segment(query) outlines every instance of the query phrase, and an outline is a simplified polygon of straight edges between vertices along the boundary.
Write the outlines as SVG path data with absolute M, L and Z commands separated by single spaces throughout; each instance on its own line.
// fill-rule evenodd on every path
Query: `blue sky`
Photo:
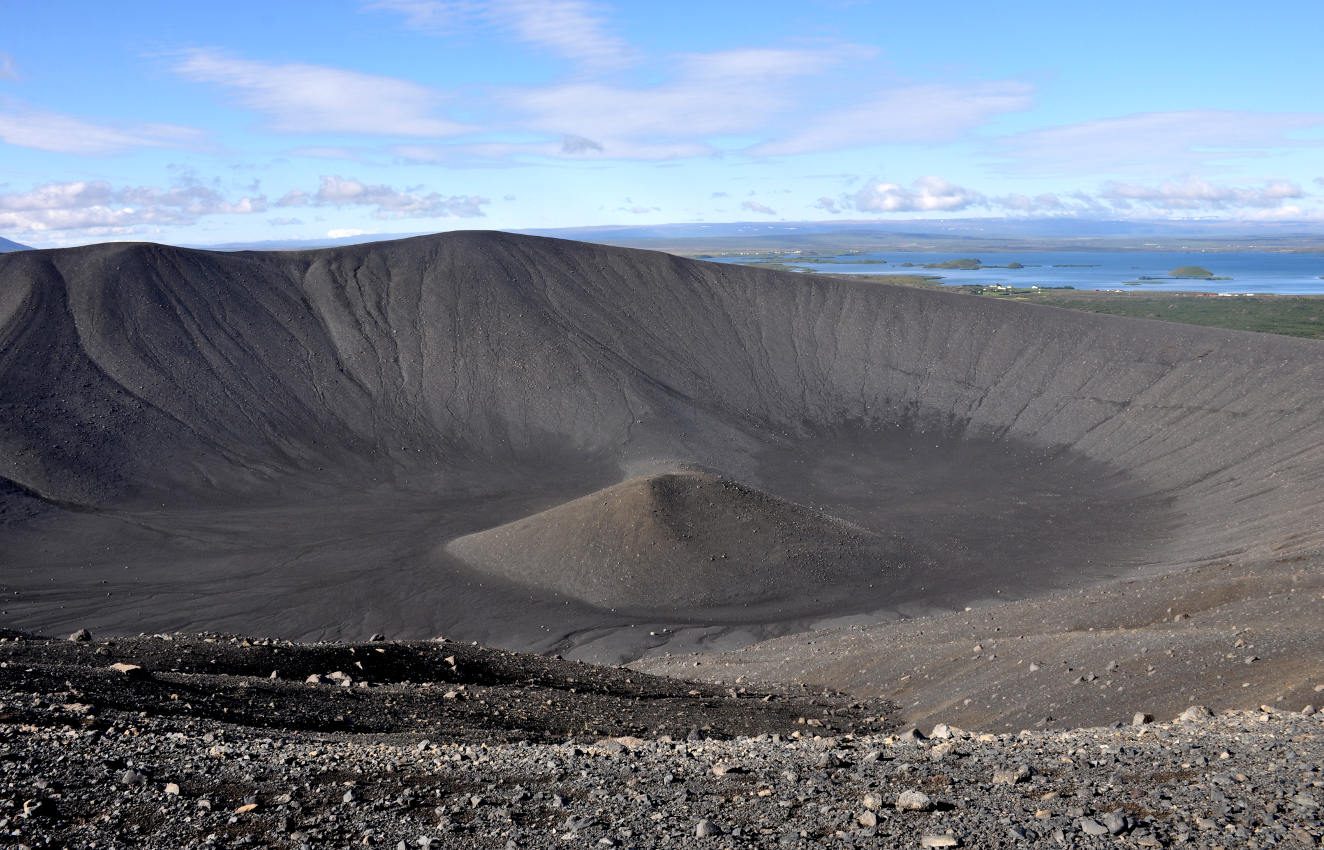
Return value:
M 772 221 L 1054 216 L 1112 219 L 1324 219 L 1324 87 L 1317 57 L 1324 2 L 909 3 L 802 0 L 798 2 L 595 2 L 587 0 L 330 0 L 322 2 L 74 2 L 10 0 L 0 4 L 0 235 L 40 247 L 129 238 L 194 244 L 475 228 L 524 228 L 701 221 Z

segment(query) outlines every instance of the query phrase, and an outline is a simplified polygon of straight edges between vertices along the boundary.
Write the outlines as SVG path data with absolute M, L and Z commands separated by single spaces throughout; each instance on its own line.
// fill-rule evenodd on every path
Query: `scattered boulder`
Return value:
M 1091 817 L 1080 817 L 1078 820 L 1078 825 L 1081 831 L 1090 836 L 1102 836 L 1110 833 L 1110 829 Z
M 1007 784 L 1014 785 L 1028 780 L 1031 775 L 1031 769 L 1026 765 L 1020 764 L 1015 766 L 995 768 L 992 780 L 993 784 Z
M 53 819 L 57 813 L 55 804 L 52 800 L 42 797 L 24 800 L 21 817 L 28 819 L 40 818 L 45 819 Z
M 116 672 L 130 679 L 140 680 L 149 678 L 148 672 L 139 665 L 131 664 L 123 662 L 118 662 L 110 665 L 108 669 Z
M 1102 823 L 1111 835 L 1118 835 L 1126 831 L 1130 826 L 1130 819 L 1120 810 L 1115 810 L 1107 813 L 1101 819 Z
M 931 810 L 933 806 L 931 798 L 923 792 L 915 789 L 906 789 L 899 794 L 895 803 L 897 809 L 903 811 L 917 811 L 922 812 Z
M 96 706 L 88 703 L 77 702 L 75 703 L 65 703 L 61 705 L 62 709 L 70 713 L 86 717 L 91 717 L 98 713 Z
M 832 770 L 844 766 L 845 762 L 839 755 L 833 752 L 824 752 L 819 758 L 816 764 L 816 768 L 824 770 Z

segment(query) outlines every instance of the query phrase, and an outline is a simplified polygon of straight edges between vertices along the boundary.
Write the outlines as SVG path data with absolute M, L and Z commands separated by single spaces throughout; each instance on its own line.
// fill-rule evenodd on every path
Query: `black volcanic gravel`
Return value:
M 1031 847 L 1319 847 L 1324 727 L 1320 715 L 1264 709 L 1119 728 L 989 735 L 939 727 L 929 738 L 888 728 L 888 705 L 832 696 L 752 694 L 446 643 L 301 645 L 220 636 L 139 638 L 78 643 L 10 635 L 0 645 L 0 826 L 10 847 L 715 847 Z M 899 810 L 897 800 L 906 791 L 921 792 L 919 810 Z M 280 679 L 256 677 L 280 657 Z M 136 663 L 148 672 L 107 669 L 111 663 Z M 324 676 L 339 671 L 352 678 L 348 687 Z M 322 684 L 302 682 L 304 675 L 324 675 Z

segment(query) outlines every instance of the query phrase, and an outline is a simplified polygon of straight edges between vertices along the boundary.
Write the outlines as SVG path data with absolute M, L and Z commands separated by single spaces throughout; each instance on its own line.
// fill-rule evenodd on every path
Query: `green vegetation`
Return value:
M 975 296 L 1008 299 L 1084 311 L 1139 318 L 1324 340 L 1324 295 L 1282 295 L 1222 296 L 1205 293 L 1162 292 L 1100 292 L 1062 288 L 994 287 L 968 285 L 942 288 Z M 889 284 L 935 288 L 942 286 L 942 277 L 924 275 L 827 274 L 823 276 L 859 283 Z
M 1324 296 L 1261 295 L 1247 296 L 1221 296 L 1193 293 L 1112 293 L 1051 290 L 1039 290 L 1030 294 L 1016 293 L 1011 297 L 1040 304 L 1117 315 L 1324 340 Z
M 790 271 L 802 273 L 812 272 L 814 270 L 805 266 L 778 261 L 768 260 L 754 260 L 750 261 L 742 261 L 736 265 L 739 265 L 783 271 Z
M 1200 279 L 1209 279 L 1213 277 L 1213 272 L 1205 268 L 1197 266 L 1183 266 L 1173 270 L 1169 274 L 1175 278 Z
M 1003 265 L 984 265 L 981 260 L 974 258 L 962 258 L 940 262 L 920 264 L 925 268 L 951 270 L 975 270 L 996 268 L 1017 269 L 1026 268 L 1023 264 L 1013 261 Z M 901 265 L 911 265 L 907 263 Z
M 946 289 L 977 296 L 1018 300 L 1070 309 L 1139 318 L 1324 340 L 1324 295 L 1245 295 L 1227 296 L 1204 293 L 1174 292 L 1102 292 L 1056 288 L 1004 287 L 965 285 Z M 882 284 L 935 288 L 944 285 L 942 276 L 910 274 L 858 274 L 826 273 L 800 266 L 782 265 L 788 269 L 811 273 L 859 284 Z M 1141 285 L 1142 281 L 1160 279 L 1142 276 L 1141 280 L 1125 282 L 1131 286 Z M 1208 279 L 1218 280 L 1211 273 Z
M 821 276 L 858 283 L 894 285 L 924 287 L 935 287 L 941 285 L 942 277 L 932 275 L 896 274 L 834 274 L 828 273 Z
M 935 263 L 928 263 L 922 264 L 924 268 L 937 269 L 970 270 L 977 270 L 982 268 L 981 260 L 974 258 L 962 258 Z

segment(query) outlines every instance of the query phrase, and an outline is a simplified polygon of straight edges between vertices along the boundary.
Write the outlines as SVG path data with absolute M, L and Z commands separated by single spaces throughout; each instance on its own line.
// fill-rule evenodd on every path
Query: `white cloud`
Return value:
M 275 65 L 236 58 L 212 49 L 185 52 L 176 69 L 187 77 L 228 87 L 239 102 L 268 116 L 272 128 L 285 132 L 349 132 L 383 135 L 439 137 L 484 130 L 524 140 L 471 139 L 447 144 L 402 144 L 389 149 L 404 161 L 470 165 L 536 159 L 598 159 L 654 161 L 737 154 L 782 155 L 887 143 L 917 144 L 950 141 L 997 115 L 1029 106 L 1031 87 L 1012 81 L 959 85 L 919 85 L 892 87 L 863 96 L 850 108 L 824 108 L 824 90 L 837 102 L 867 77 L 859 70 L 879 53 L 873 47 L 842 43 L 810 47 L 758 47 L 674 55 L 657 64 L 667 75 L 652 83 L 625 83 L 603 72 L 638 58 L 608 28 L 596 6 L 583 0 L 372 0 L 360 8 L 400 14 L 410 28 L 446 35 L 476 26 L 495 27 L 522 42 L 536 44 L 575 61 L 583 73 L 553 84 L 497 89 L 482 107 L 490 111 L 481 128 L 462 126 L 436 114 L 440 93 L 407 81 L 309 65 Z M 344 148 L 305 149 L 317 156 L 360 156 Z
M 368 234 L 371 232 L 361 229 L 343 228 L 333 229 L 328 230 L 326 236 L 333 239 L 354 237 Z
M 596 5 L 582 0 L 375 0 L 364 4 L 364 9 L 389 11 L 403 15 L 408 27 L 443 36 L 471 26 L 491 27 L 521 42 L 533 45 L 590 68 L 607 69 L 630 64 L 636 56 L 625 40 L 613 34 Z
M 1160 174 L 1197 170 L 1202 166 L 1235 158 L 1257 157 L 1277 149 L 1321 146 L 1324 141 L 1294 138 L 1292 132 L 1324 126 L 1324 113 L 1261 113 L 1238 111 L 1191 110 L 1187 111 L 1134 114 L 1021 133 L 997 141 L 996 148 L 1014 171 L 1039 174 L 1103 174 L 1121 171 Z
M 1167 181 L 1156 184 L 1106 182 L 1095 192 L 1076 191 L 1064 194 L 1047 193 L 1034 196 L 1015 194 L 987 198 L 987 206 L 1028 215 L 1044 214 L 1145 219 L 1217 214 L 1240 219 L 1294 219 L 1311 215 L 1294 202 L 1305 197 L 1307 193 L 1298 185 L 1286 180 L 1269 180 L 1258 186 L 1233 186 L 1214 183 L 1203 178 L 1187 177 L 1180 181 Z
M 446 35 L 477 22 L 486 4 L 478 0 L 360 0 L 363 10 L 378 10 L 392 12 L 403 15 L 407 27 L 436 35 Z
M 850 200 L 859 211 L 880 213 L 897 212 L 959 211 L 970 207 L 987 205 L 987 201 L 981 193 L 959 186 L 936 176 L 926 176 L 915 180 L 910 187 L 870 179 Z
M 312 158 L 363 162 L 367 159 L 370 152 L 366 150 L 334 146 L 310 145 L 289 150 L 289 155 Z
M 1024 213 L 1048 212 L 1062 210 L 1065 206 L 1061 198 L 1055 194 L 1045 193 L 1031 197 L 1023 194 L 1015 193 L 993 199 L 994 204 L 1008 210 Z
M 762 203 L 755 201 L 746 200 L 741 205 L 741 209 L 747 211 L 767 215 L 776 215 L 777 211 Z
M 419 188 L 400 191 L 384 185 L 368 185 L 357 180 L 335 176 L 322 176 L 320 185 L 314 194 L 295 189 L 276 202 L 279 207 L 304 206 L 365 206 L 374 208 L 373 216 L 381 219 L 480 217 L 484 215 L 482 206 L 491 203 L 489 199 L 477 196 L 444 196 L 435 192 L 423 194 Z
M 1281 180 L 1270 181 L 1260 187 L 1237 187 L 1214 184 L 1202 178 L 1189 177 L 1181 182 L 1166 181 L 1158 185 L 1141 185 L 1110 182 L 1105 184 L 1100 196 L 1122 210 L 1135 205 L 1141 205 L 1167 210 L 1199 210 L 1260 209 L 1281 208 L 1286 201 L 1305 197 L 1301 187 L 1289 181 Z
M 179 147 L 197 144 L 203 136 L 198 130 L 167 124 L 129 124 L 116 126 L 99 124 L 67 115 L 35 109 L 11 102 L 0 101 L 0 141 L 13 145 L 55 152 L 87 155 L 108 154 L 137 148 L 158 147 Z
M 669 79 L 648 85 L 625 85 L 602 76 L 583 76 L 555 85 L 508 90 L 496 101 L 510 111 L 507 128 L 542 133 L 560 142 L 483 143 L 444 153 L 430 153 L 420 159 L 436 161 L 474 156 L 662 160 L 716 155 L 731 148 L 716 141 L 722 136 L 759 136 L 769 139 L 754 149 L 754 154 L 794 153 L 864 144 L 946 140 L 1002 111 L 1026 107 L 1029 87 L 1018 83 L 994 83 L 968 87 L 918 86 L 885 91 L 851 110 L 814 114 L 820 95 L 797 85 L 804 79 L 850 63 L 858 64 L 876 55 L 876 49 L 847 43 L 818 48 L 745 48 L 668 57 Z M 596 72 L 638 58 L 621 40 L 611 35 L 595 6 L 582 0 L 374 0 L 363 7 L 402 14 L 408 26 L 431 33 L 450 34 L 478 25 L 495 26 L 522 41 L 548 48 Z
M 0 229 L 24 233 L 83 230 L 98 232 L 125 232 L 144 225 L 189 225 L 206 215 L 259 213 L 268 209 L 265 197 L 245 197 L 233 202 L 227 201 L 217 190 L 192 182 L 169 188 L 144 186 L 116 188 L 106 181 L 72 181 L 45 184 L 27 192 L 0 194 Z
M 1244 220 L 1263 221 L 1297 221 L 1314 218 L 1318 219 L 1319 211 L 1311 211 L 1295 204 L 1286 204 L 1280 207 L 1269 209 L 1247 210 L 1238 217 Z
M 566 144 L 563 138 L 555 141 L 513 143 L 509 142 L 481 142 L 441 145 L 401 145 L 392 147 L 389 151 L 404 162 L 413 163 L 460 165 L 468 167 L 504 167 L 522 159 L 564 159 L 607 158 L 641 160 L 671 160 L 712 154 L 712 148 L 699 143 L 673 142 L 649 143 L 645 141 L 617 140 L 604 143 L 589 140 L 587 145 Z
M 430 88 L 404 80 L 315 65 L 299 64 L 278 65 L 236 58 L 217 50 L 200 49 L 183 52 L 173 69 L 182 76 L 195 81 L 214 84 L 230 91 L 239 103 L 266 116 L 272 129 L 279 132 L 305 134 L 329 132 L 390 136 L 444 137 L 466 132 L 471 128 L 436 115 L 442 95 Z
M 592 80 L 509 92 L 504 102 L 521 116 L 520 125 L 560 137 L 591 140 L 596 147 L 572 146 L 556 155 L 579 155 L 589 152 L 615 158 L 657 159 L 708 155 L 716 149 L 703 139 L 714 135 L 747 133 L 765 126 L 772 118 L 793 109 L 796 101 L 778 86 L 795 78 L 821 72 L 842 59 L 842 51 L 781 49 L 745 49 L 683 56 L 675 60 L 676 74 L 670 81 L 651 87 L 625 87 Z
M 951 141 L 1000 114 L 1031 106 L 1031 87 L 1021 82 L 1006 81 L 968 85 L 913 85 L 876 91 L 848 108 L 821 109 L 821 91 L 837 87 L 812 78 L 836 71 L 849 62 L 859 64 L 873 56 L 872 48 L 836 44 L 830 48 L 748 48 L 673 57 L 671 78 L 650 86 L 628 86 L 601 79 L 579 79 L 551 86 L 510 90 L 500 100 L 514 115 L 513 126 L 561 138 L 560 150 L 548 150 L 541 143 L 521 152 L 554 157 L 600 157 L 618 159 L 663 159 L 719 155 L 732 150 L 731 138 L 763 138 L 739 152 L 756 156 L 787 155 L 879 144 L 915 144 Z
M 784 155 L 880 144 L 946 142 L 1002 113 L 1028 109 L 1031 105 L 1031 89 L 1026 83 L 1003 81 L 961 87 L 937 84 L 902 87 L 879 92 L 858 105 L 814 116 L 795 131 L 755 146 L 751 152 L 757 155 Z
M 632 52 L 624 41 L 608 33 L 605 23 L 590 4 L 579 0 L 495 0 L 489 4 L 491 16 L 502 23 L 520 40 L 546 48 L 578 62 L 595 67 L 612 67 L 626 64 L 632 59 Z
M 932 175 L 916 179 L 910 186 L 870 179 L 855 194 L 819 198 L 813 207 L 833 214 L 848 209 L 877 213 L 956 212 L 977 207 L 1024 216 L 1065 216 L 1148 219 L 1216 214 L 1243 219 L 1290 219 L 1308 217 L 1312 214 L 1293 202 L 1308 196 L 1301 186 L 1288 180 L 1268 180 L 1257 186 L 1234 186 L 1218 184 L 1196 176 L 1154 184 L 1106 182 L 1093 192 L 1081 190 L 1057 193 L 988 195 Z
M 11 55 L 7 53 L 0 53 L 0 79 L 19 80 L 19 75 L 17 67 Z
M 564 154 L 575 154 L 593 152 L 601 153 L 604 149 L 601 144 L 586 137 L 570 134 L 563 137 L 561 149 Z
M 756 48 L 742 48 L 706 53 L 683 55 L 677 58 L 681 78 L 701 84 L 706 81 L 722 86 L 731 83 L 741 85 L 759 81 L 769 82 L 820 73 L 851 58 L 856 58 L 872 51 L 859 47 L 843 46 L 834 49 Z M 764 92 L 764 98 L 777 99 L 777 92 Z
M 268 224 L 275 226 L 290 226 L 304 224 L 301 219 L 293 217 L 278 217 L 267 219 Z

